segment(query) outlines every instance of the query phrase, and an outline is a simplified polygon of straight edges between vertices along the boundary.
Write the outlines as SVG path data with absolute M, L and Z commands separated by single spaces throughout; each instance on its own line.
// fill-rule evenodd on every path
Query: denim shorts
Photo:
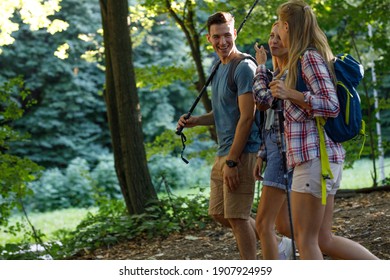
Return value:
M 265 130 L 265 135 L 264 140 L 265 138 L 266 156 L 266 166 L 263 178 L 263 186 L 267 186 L 274 187 L 279 189 L 286 190 L 285 182 L 285 178 L 282 154 L 279 148 L 277 142 L 280 136 L 272 129 L 268 130 Z M 287 176 L 288 188 L 291 189 L 292 172 L 288 172 Z

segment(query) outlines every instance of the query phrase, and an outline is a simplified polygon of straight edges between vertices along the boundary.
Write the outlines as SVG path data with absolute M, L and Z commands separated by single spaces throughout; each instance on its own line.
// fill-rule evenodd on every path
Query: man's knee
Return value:
M 225 216 L 221 215 L 210 215 L 213 219 L 214 220 L 222 225 L 226 227 L 231 227 L 231 226 L 228 220 L 223 217 Z
M 230 224 L 233 229 L 236 228 L 241 228 L 246 226 L 246 225 L 250 226 L 250 222 L 249 219 L 242 219 L 238 218 L 234 218 L 232 219 L 228 219 L 229 224 Z

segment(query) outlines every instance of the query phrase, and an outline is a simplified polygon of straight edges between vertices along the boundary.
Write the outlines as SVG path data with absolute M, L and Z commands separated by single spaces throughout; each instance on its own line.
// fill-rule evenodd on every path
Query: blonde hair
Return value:
M 295 88 L 298 73 L 297 72 L 297 66 L 298 60 L 305 50 L 310 47 L 316 48 L 317 50 L 327 63 L 332 76 L 334 77 L 333 65 L 331 62 L 334 57 L 326 36 L 319 26 L 315 15 L 310 7 L 304 1 L 298 0 L 291 0 L 278 7 L 277 12 L 280 21 L 288 23 L 289 29 L 288 37 L 289 41 L 289 48 L 288 75 L 286 79 L 286 85 L 291 88 Z

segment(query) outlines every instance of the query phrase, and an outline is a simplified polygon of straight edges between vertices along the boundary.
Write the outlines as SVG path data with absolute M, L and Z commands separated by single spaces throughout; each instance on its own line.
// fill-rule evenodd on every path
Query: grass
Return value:
M 45 240 L 53 240 L 55 237 L 55 232 L 61 229 L 70 230 L 74 230 L 84 217 L 85 217 L 89 211 L 95 211 L 98 209 L 95 208 L 91 209 L 68 209 L 60 210 L 44 213 L 32 213 L 28 215 L 35 228 L 38 229 L 46 235 Z M 371 175 L 373 167 L 371 161 L 367 159 L 361 159 L 353 165 L 353 168 L 344 170 L 341 189 L 354 189 L 371 187 L 373 182 Z M 0 227 L 0 247 L 7 243 L 16 243 L 23 240 L 23 236 L 14 236 L 3 232 Z M 189 189 L 181 189 L 173 191 L 174 195 L 179 196 L 185 196 L 199 192 L 199 188 L 193 188 Z M 385 160 L 385 175 L 388 179 L 390 176 L 390 157 Z M 10 225 L 23 221 L 21 216 L 13 216 L 10 221 Z M 208 188 L 206 188 L 203 194 L 208 195 Z M 377 169 L 379 167 L 377 163 Z
M 355 162 L 352 168 L 344 170 L 341 185 L 341 189 L 358 189 L 372 187 L 373 183 L 372 175 L 373 173 L 373 162 L 368 159 L 362 159 L 356 162 Z M 385 158 L 384 167 L 385 165 L 385 177 L 390 179 L 390 158 Z M 378 182 L 380 180 L 379 171 L 379 165 L 376 161 L 377 179 Z
M 43 213 L 33 213 L 29 214 L 29 218 L 36 230 L 40 230 L 44 235 L 45 233 L 44 241 L 49 240 L 53 240 L 55 237 L 55 232 L 61 229 L 68 230 L 74 230 L 81 221 L 87 214 L 89 212 L 93 212 L 97 210 L 95 208 L 87 209 L 81 209 L 74 208 L 70 209 L 66 209 Z M 23 241 L 23 234 L 19 234 L 16 236 L 3 232 L 3 228 L 0 228 L 0 246 L 3 246 L 7 243 L 17 243 Z M 24 217 L 18 215 L 11 217 L 10 221 L 10 225 L 14 225 L 18 222 L 26 225 L 27 230 L 31 230 L 27 223 Z

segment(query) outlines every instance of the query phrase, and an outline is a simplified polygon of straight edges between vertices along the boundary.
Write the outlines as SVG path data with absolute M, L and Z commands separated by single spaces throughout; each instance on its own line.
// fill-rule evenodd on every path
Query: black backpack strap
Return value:
M 263 111 L 255 110 L 259 112 L 259 119 L 260 117 L 258 128 L 259 126 L 260 134 L 261 136 L 261 133 L 265 125 L 265 111 Z
M 296 90 L 297 90 L 301 92 L 307 91 L 308 89 L 304 80 L 303 81 L 302 73 L 301 56 L 298 60 L 297 67 L 297 73 Z
M 237 90 L 237 86 L 234 80 L 234 74 L 237 67 L 240 62 L 245 59 L 249 59 L 251 60 L 257 65 L 255 58 L 248 54 L 241 54 L 234 58 L 233 58 L 230 64 L 228 75 L 228 85 L 229 89 L 233 92 L 236 92 Z

